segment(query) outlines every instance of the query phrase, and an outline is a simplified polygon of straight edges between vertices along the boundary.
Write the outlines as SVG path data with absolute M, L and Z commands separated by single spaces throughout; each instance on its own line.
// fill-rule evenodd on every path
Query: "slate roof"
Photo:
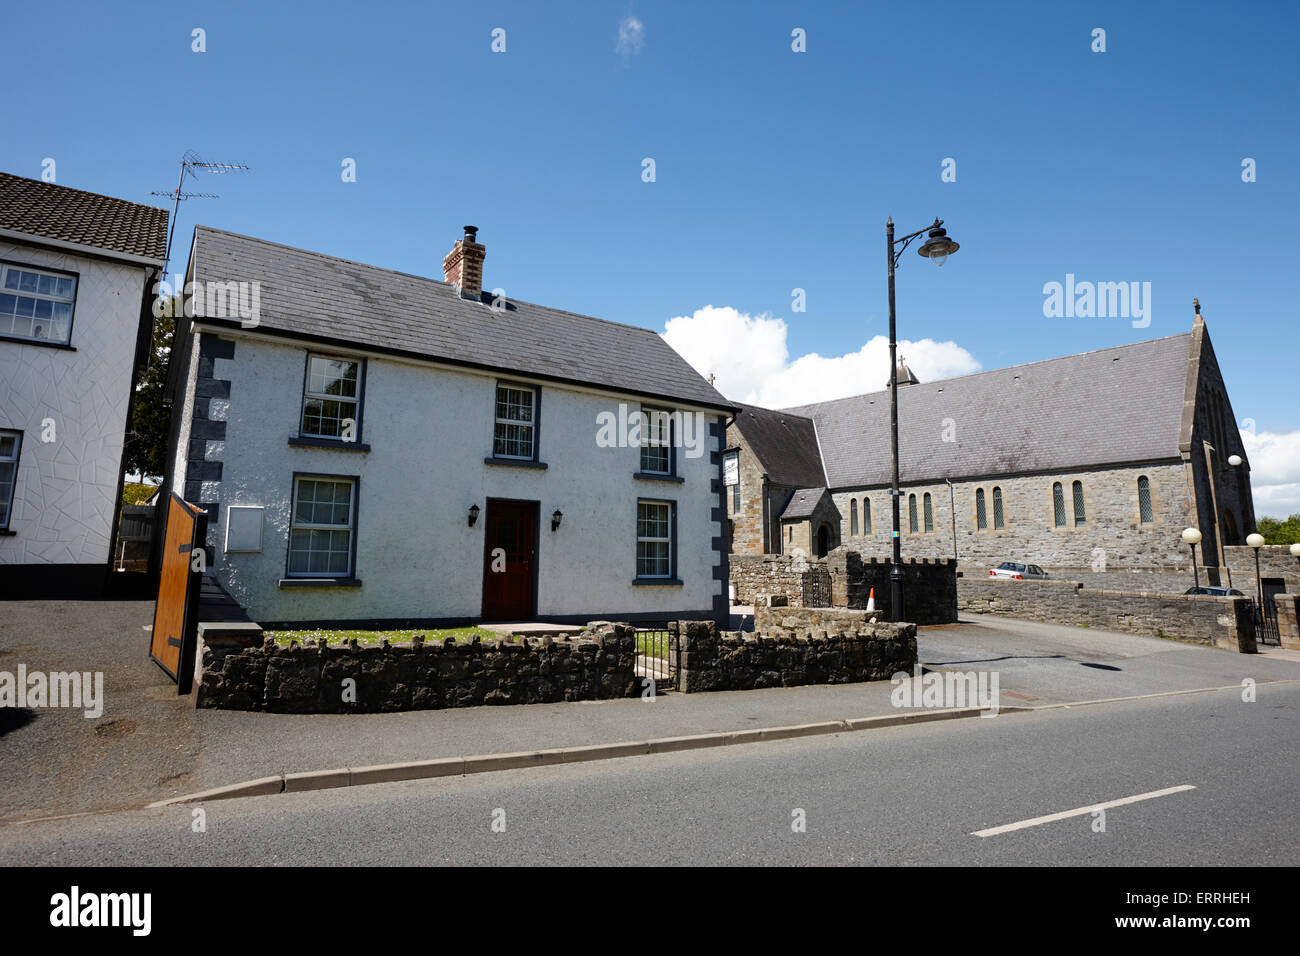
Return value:
M 826 484 L 812 419 L 806 417 L 749 405 L 739 405 L 735 423 L 772 483 L 797 487 L 813 487 Z
M 780 516 L 781 520 L 804 519 L 811 517 L 828 489 L 822 487 L 799 489 L 793 492 Z
M 1177 458 L 1192 333 L 1185 334 L 898 388 L 901 482 L 1039 471 L 1064 471 L 1091 466 Z M 883 391 L 785 410 L 815 421 L 830 488 L 888 485 L 890 481 L 890 392 Z M 942 441 L 947 419 L 952 420 L 956 441 Z
M 491 309 L 492 294 L 484 293 L 480 302 L 463 299 L 446 282 L 375 267 L 199 225 L 195 231 L 193 252 L 194 278 L 199 281 L 259 281 L 260 317 L 258 331 L 439 360 L 462 365 L 577 383 L 731 411 L 734 407 L 654 331 L 510 299 L 504 312 Z
M 161 261 L 165 256 L 168 218 L 167 210 L 0 172 L 0 228 L 43 237 Z

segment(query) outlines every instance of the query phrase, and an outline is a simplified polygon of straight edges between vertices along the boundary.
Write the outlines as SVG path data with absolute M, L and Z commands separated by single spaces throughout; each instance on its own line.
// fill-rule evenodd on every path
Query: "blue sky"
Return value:
M 9 106 L 34 121 L 5 123 L 0 169 L 36 177 L 52 157 L 59 183 L 140 201 L 173 186 L 182 153 L 252 165 L 253 172 L 191 179 L 186 188 L 222 196 L 182 204 L 173 264 L 183 260 L 195 222 L 437 278 L 443 256 L 468 222 L 488 248 L 484 284 L 524 299 L 661 330 L 675 316 L 684 353 L 717 373 L 724 393 L 782 403 L 880 388 L 888 369 L 865 343 L 887 331 L 883 222 L 892 214 L 901 234 L 941 217 L 963 248 L 940 271 L 908 250 L 898 276 L 899 337 L 908 340 L 921 378 L 1001 366 L 1188 331 L 1199 296 L 1238 418 L 1255 420 L 1250 449 L 1260 514 L 1300 510 L 1300 409 L 1293 396 L 1298 313 L 1292 245 L 1300 190 L 1292 165 L 1300 149 L 1295 47 L 1300 6 L 1292 2 L 1214 3 L 570 3 L 558 2 L 363 4 L 24 4 L 6 12 Z M 1045 318 L 1043 285 L 1070 273 L 1080 281 L 1150 282 L 1151 325 L 1135 329 L 1127 318 Z M 342 159 L 356 159 L 357 182 L 341 181 Z M 793 28 L 806 30 L 806 53 L 791 50 Z M 193 29 L 206 30 L 206 53 L 192 52 Z M 944 159 L 956 160 L 956 182 L 940 181 Z M 1241 181 L 1244 158 L 1256 160 L 1256 182 Z M 792 311 L 793 289 L 805 289 L 806 312 Z M 1096 27 L 1105 29 L 1106 52 L 1091 51 Z M 491 51 L 495 28 L 505 29 L 505 53 Z M 655 182 L 642 181 L 643 159 L 655 160 Z M 796 364 L 812 352 L 827 362 Z

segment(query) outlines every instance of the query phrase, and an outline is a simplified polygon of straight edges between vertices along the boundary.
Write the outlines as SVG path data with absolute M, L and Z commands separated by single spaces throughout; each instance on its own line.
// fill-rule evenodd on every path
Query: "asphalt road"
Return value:
M 205 864 L 649 864 L 1292 865 L 1300 855 L 1300 827 L 1293 804 L 1300 777 L 1300 685 L 1261 686 L 1252 704 L 1230 690 L 919 725 L 771 743 L 435 780 L 213 802 L 201 807 L 207 830 L 194 833 L 192 805 L 0 826 L 0 864 Z M 1106 810 L 1104 833 L 1090 813 L 982 838 L 976 831 L 1175 787 L 1193 788 Z M 804 811 L 806 832 L 792 830 L 795 810 Z M 504 816 L 504 833 L 492 828 Z

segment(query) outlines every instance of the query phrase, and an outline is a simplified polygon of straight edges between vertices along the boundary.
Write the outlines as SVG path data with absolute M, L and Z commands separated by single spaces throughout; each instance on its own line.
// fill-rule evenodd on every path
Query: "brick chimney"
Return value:
M 452 250 L 443 260 L 444 279 L 458 288 L 460 297 L 476 301 L 481 300 L 482 284 L 482 271 L 486 247 L 476 242 L 477 227 L 466 225 L 463 238 L 456 241 Z

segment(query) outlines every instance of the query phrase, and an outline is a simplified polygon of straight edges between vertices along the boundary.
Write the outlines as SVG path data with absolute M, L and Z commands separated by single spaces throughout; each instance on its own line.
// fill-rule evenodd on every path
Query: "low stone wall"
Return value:
M 884 614 L 878 610 L 870 612 L 864 610 L 841 608 L 797 608 L 757 606 L 755 612 L 754 631 L 772 633 L 779 631 L 806 634 L 822 631 L 829 633 L 855 633 L 867 625 L 884 621 Z
M 1250 618 L 1250 603 L 1248 598 L 1166 594 L 1130 591 L 1090 589 L 1078 582 L 1046 580 L 1010 580 L 964 577 L 957 582 L 961 610 L 1060 624 L 1095 627 L 1141 635 L 1179 639 L 1253 654 L 1256 650 Z
M 425 642 L 419 637 L 409 645 L 358 646 L 313 644 L 278 647 L 268 641 L 242 648 L 235 642 L 215 641 L 200 648 L 201 674 L 197 676 L 196 706 L 289 713 L 365 713 L 500 704 L 540 703 L 634 697 L 641 691 L 636 673 L 635 629 L 625 624 L 604 624 L 568 639 L 518 639 L 514 642 L 453 641 Z
M 912 624 L 866 624 L 854 633 L 813 632 L 801 633 L 785 631 L 767 634 L 720 634 L 713 622 L 681 622 L 672 626 L 678 629 L 680 645 L 680 688 L 684 693 L 888 680 L 898 671 L 912 672 L 917 662 L 916 626 Z
M 731 555 L 730 560 L 730 583 L 734 590 L 734 603 L 744 605 L 757 604 L 761 595 L 785 596 L 790 607 L 823 607 L 831 605 L 831 579 L 824 562 L 817 560 L 797 559 L 789 555 Z
M 1277 616 L 1281 648 L 1300 651 L 1300 594 L 1283 593 L 1273 595 L 1277 611 Z
M 903 615 L 907 620 L 919 625 L 955 624 L 958 616 L 957 565 L 954 559 L 912 559 L 904 562 L 904 602 Z M 840 548 L 831 552 L 826 558 L 831 580 L 831 604 L 838 607 L 864 609 L 874 588 L 876 610 L 882 611 L 885 619 L 891 618 L 890 560 L 878 558 L 863 559 L 857 551 Z
M 1260 578 L 1281 578 L 1285 583 L 1286 592 L 1293 594 L 1300 593 L 1300 561 L 1290 554 L 1288 545 L 1264 545 L 1258 551 Z M 1249 596 L 1255 595 L 1257 591 L 1255 557 L 1255 549 L 1244 546 L 1225 546 L 1225 559 L 1231 571 L 1232 585 Z M 1220 582 L 1226 584 L 1226 574 Z

